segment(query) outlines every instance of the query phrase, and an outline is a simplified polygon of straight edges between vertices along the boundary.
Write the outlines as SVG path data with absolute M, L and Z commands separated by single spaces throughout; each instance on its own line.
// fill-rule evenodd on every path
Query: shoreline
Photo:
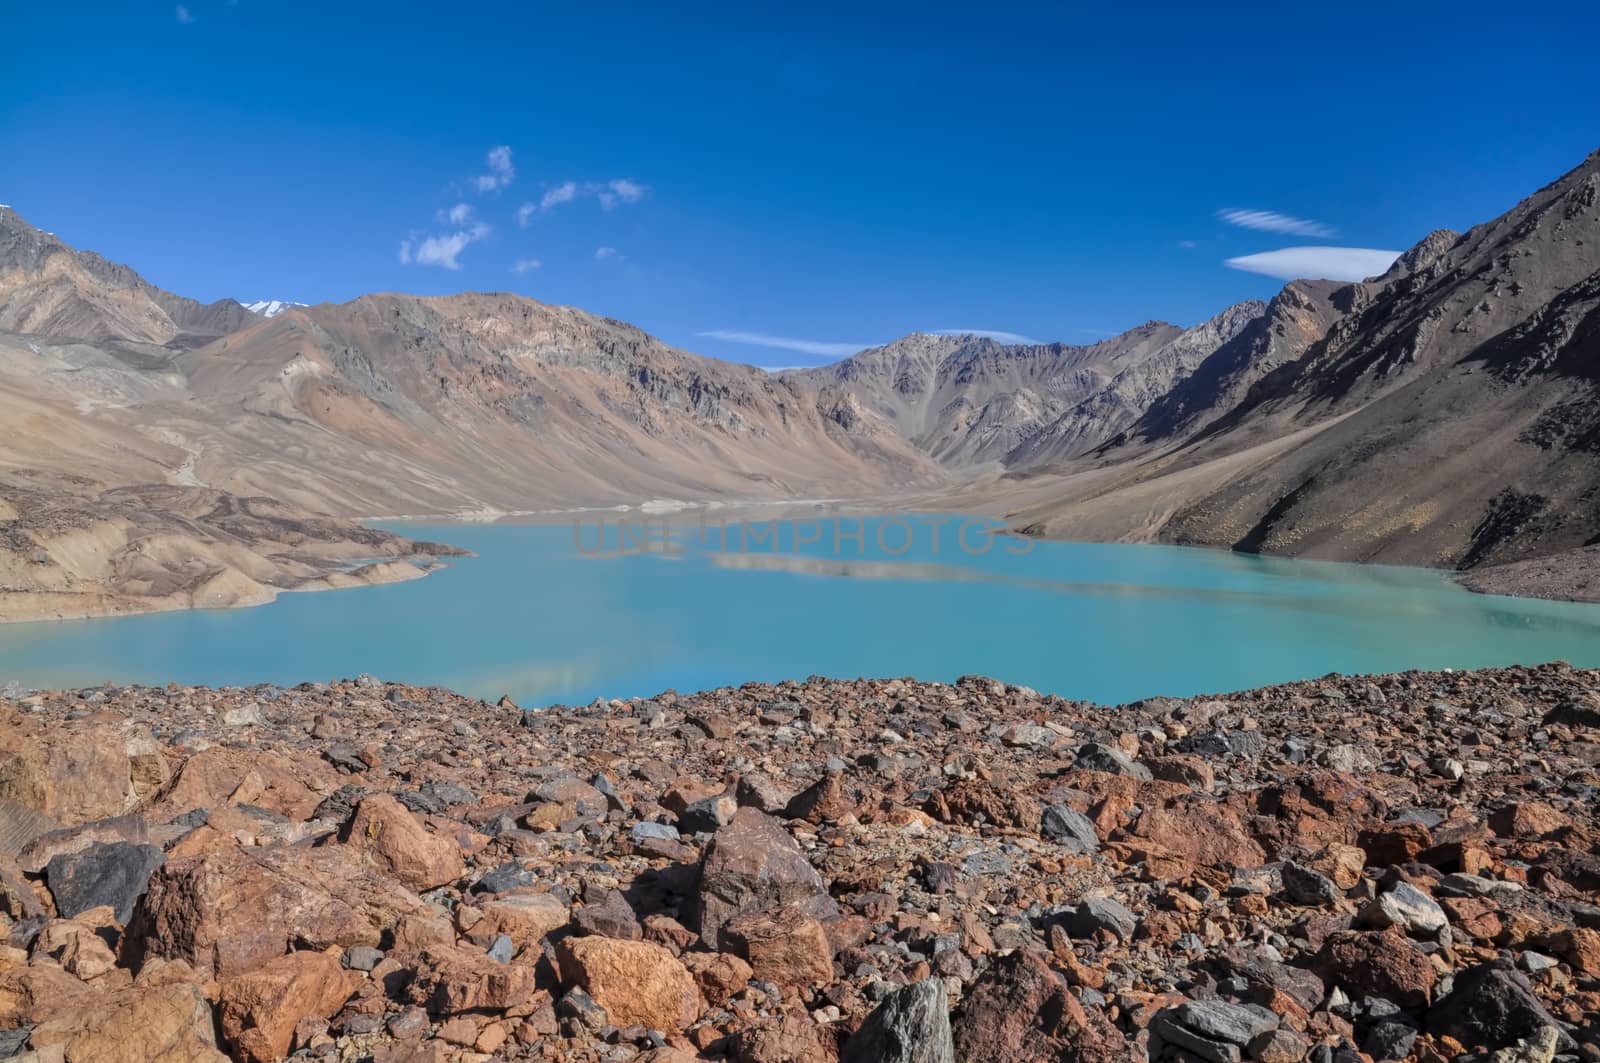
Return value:
M 1347 1043 L 1377 1058 L 1451 1059 L 1543 1038 L 1574 1054 L 1600 1046 L 1600 867 L 1591 851 L 1600 823 L 1584 789 L 1600 739 L 1600 672 L 1562 665 L 1332 677 L 1235 692 L 1107 706 L 1061 700 L 998 680 L 810 679 L 525 711 L 516 706 L 365 677 L 297 686 L 85 688 L 0 698 L 0 942 L 0 1027 L 40 1054 L 69 1041 L 85 1056 L 128 1058 L 137 1039 L 194 1045 L 190 1059 L 271 1061 L 308 1048 L 314 1057 L 449 1060 L 507 1058 L 615 1059 L 619 1044 L 644 1063 L 869 1059 L 883 1013 L 920 1016 L 903 1034 L 915 1045 L 956 1043 L 956 1059 L 1145 1058 L 1219 1037 L 1221 1057 L 1312 1061 Z M 110 864 L 93 895 L 74 890 Z
M 478 527 L 498 525 L 553 525 L 605 515 L 668 523 L 715 516 L 719 523 L 749 521 L 759 514 L 768 520 L 845 516 L 863 518 L 900 513 L 941 514 L 995 522 L 998 532 L 1042 542 L 1152 545 L 1247 554 L 1224 546 L 1101 539 L 1074 540 L 1014 527 L 1003 514 L 981 506 L 968 511 L 952 510 L 921 496 L 887 509 L 879 503 L 850 499 L 655 501 L 562 509 L 349 518 L 364 527 L 404 525 Z M 196 602 L 181 595 L 151 596 L 81 593 L 4 592 L 13 607 L 0 607 L 0 625 L 121 618 L 189 610 L 252 608 L 273 603 L 281 593 L 350 589 L 420 579 L 446 566 L 439 558 L 410 574 L 392 571 L 396 564 L 411 565 L 406 558 L 390 558 L 352 569 L 334 569 L 289 586 L 258 585 L 247 595 L 223 596 L 213 602 Z M 1600 605 L 1600 544 L 1470 571 L 1423 565 L 1392 565 L 1358 561 L 1330 562 L 1375 567 L 1417 568 L 1439 573 L 1472 593 L 1521 599 Z M 15 610 L 16 598 L 24 595 L 41 601 L 25 612 Z M 1255 555 L 1286 561 L 1315 560 L 1275 554 Z

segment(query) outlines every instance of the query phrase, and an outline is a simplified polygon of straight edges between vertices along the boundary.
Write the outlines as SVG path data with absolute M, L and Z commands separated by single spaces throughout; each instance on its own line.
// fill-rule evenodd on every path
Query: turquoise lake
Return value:
M 449 542 L 476 552 L 419 581 L 375 588 L 284 596 L 262 608 L 0 626 L 0 682 L 45 687 L 117 683 L 289 684 L 368 673 L 392 680 L 441 685 L 487 699 L 509 694 L 525 707 L 809 676 L 909 676 L 940 681 L 975 672 L 1074 698 L 1117 703 L 1148 696 L 1219 692 L 1320 675 L 1553 661 L 1600 667 L 1600 606 L 1477 596 L 1428 570 L 1298 562 L 1173 547 L 1032 542 L 985 534 L 986 523 L 915 517 L 785 523 L 649 531 L 590 520 L 578 525 L 386 525 L 409 536 Z

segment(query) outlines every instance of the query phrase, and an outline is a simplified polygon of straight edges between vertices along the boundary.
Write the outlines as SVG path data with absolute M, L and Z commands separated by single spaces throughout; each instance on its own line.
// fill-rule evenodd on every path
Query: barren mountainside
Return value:
M 154 582 L 108 562 L 109 527 L 148 528 L 155 488 L 194 488 L 228 509 L 276 502 L 288 520 L 395 515 L 478 517 L 645 503 L 873 499 L 878 505 L 997 511 L 1031 532 L 1071 538 L 1191 543 L 1332 559 L 1416 563 L 1473 569 L 1558 555 L 1593 559 L 1600 525 L 1600 152 L 1504 214 L 1465 233 L 1431 231 L 1384 274 L 1358 283 L 1294 280 L 1268 302 L 1242 302 L 1189 329 L 1154 321 L 1091 345 L 1003 344 L 985 337 L 914 334 L 832 365 L 777 375 L 676 350 L 626 323 L 505 293 L 422 297 L 378 293 L 335 305 L 200 303 L 161 290 L 132 271 L 35 229 L 8 208 L 0 217 L 0 499 L 67 495 L 102 546 L 71 580 L 19 557 L 53 553 L 48 529 L 12 522 L 8 590 L 130 596 L 244 570 L 213 550 L 201 525 Z M 319 525 L 322 536 L 357 544 L 359 528 Z

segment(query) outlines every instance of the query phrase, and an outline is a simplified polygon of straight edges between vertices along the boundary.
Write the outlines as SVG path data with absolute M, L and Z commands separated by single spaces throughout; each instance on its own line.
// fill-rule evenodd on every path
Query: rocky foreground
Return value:
M 36 1060 L 444 1060 L 521 1059 L 810 1061 L 1083 1060 L 1600 1060 L 1600 825 L 1600 673 L 1553 667 L 1321 680 L 1214 698 L 1156 699 L 1115 709 L 1063 701 L 1000 682 L 812 681 L 538 711 L 367 679 L 286 689 L 107 688 L 0 699 L 0 1057 Z

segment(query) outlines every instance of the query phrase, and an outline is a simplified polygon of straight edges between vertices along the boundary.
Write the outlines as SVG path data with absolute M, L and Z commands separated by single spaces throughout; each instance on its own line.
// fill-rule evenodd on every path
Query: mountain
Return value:
M 1313 557 L 1477 568 L 1563 553 L 1600 541 L 1600 151 L 1494 220 L 1462 233 L 1431 233 L 1380 278 L 1332 289 L 1295 282 L 1269 307 L 1267 332 L 1247 330 L 1217 354 L 1149 411 L 1134 430 L 1096 455 L 1103 469 L 1029 485 L 1026 499 L 1011 510 L 1019 524 L 1050 535 L 1144 538 Z
M 150 344 L 178 349 L 198 345 L 247 325 L 253 315 L 230 299 L 205 305 L 154 287 L 127 266 L 115 264 L 94 253 L 73 250 L 55 236 L 35 229 L 9 208 L 0 208 L 0 332 L 69 337 L 87 342 L 109 342 L 118 346 Z
M 781 374 L 783 378 L 814 388 L 838 388 L 881 416 L 914 445 L 945 464 L 959 467 L 1007 461 L 1014 452 L 1077 408 L 1108 389 L 1125 371 L 1159 358 L 1161 352 L 1185 334 L 1178 326 L 1154 321 L 1093 345 L 1005 345 L 987 337 L 914 334 L 831 365 Z
M 298 302 L 274 300 L 261 300 L 242 304 L 248 311 L 263 317 L 274 317 L 288 309 L 304 307 L 309 304 Z

